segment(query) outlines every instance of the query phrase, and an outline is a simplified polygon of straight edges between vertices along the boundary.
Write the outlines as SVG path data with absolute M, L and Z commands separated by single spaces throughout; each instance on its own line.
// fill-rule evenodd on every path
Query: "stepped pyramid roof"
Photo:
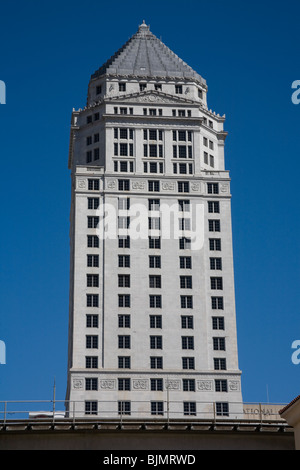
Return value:
M 173 52 L 159 39 L 151 32 L 149 26 L 143 22 L 139 27 L 137 32 L 105 63 L 90 77 L 94 79 L 103 75 L 107 75 L 147 77 L 178 79 L 192 79 L 205 85 L 206 81 L 186 63 Z

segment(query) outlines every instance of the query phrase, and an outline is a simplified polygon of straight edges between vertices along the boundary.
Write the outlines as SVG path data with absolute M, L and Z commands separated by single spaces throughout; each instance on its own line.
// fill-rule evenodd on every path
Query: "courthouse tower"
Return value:
M 90 79 L 86 107 L 72 113 L 69 160 L 72 182 L 70 243 L 71 249 L 67 407 L 76 417 L 129 418 L 151 418 L 158 417 L 181 418 L 242 417 L 241 375 L 238 364 L 231 222 L 231 199 L 229 174 L 224 165 L 225 118 L 207 108 L 207 82 L 159 40 L 144 22 L 138 30 Z

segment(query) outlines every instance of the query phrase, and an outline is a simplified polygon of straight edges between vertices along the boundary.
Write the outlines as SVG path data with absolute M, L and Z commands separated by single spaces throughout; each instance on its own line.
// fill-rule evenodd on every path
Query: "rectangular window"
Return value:
M 123 216 L 119 216 L 118 219 L 118 228 L 121 229 L 128 229 L 130 226 L 130 217 Z
M 99 305 L 99 298 L 98 294 L 87 294 L 86 297 L 86 303 L 87 307 L 98 307 Z
M 183 93 L 183 89 L 182 85 L 175 85 L 175 93 L 177 94 L 181 94 Z
M 192 258 L 189 256 L 181 256 L 179 257 L 180 263 L 180 269 L 192 269 Z
M 229 404 L 225 402 L 217 402 L 216 405 L 216 415 L 219 416 L 229 416 Z
M 190 249 L 191 247 L 191 239 L 186 237 L 181 237 L 183 238 L 179 238 L 179 249 Z
M 183 409 L 184 415 L 189 416 L 196 416 L 196 402 L 184 402 L 183 405 Z
M 224 304 L 223 297 L 212 297 L 211 300 L 212 309 L 217 310 L 223 310 L 224 308 Z
M 217 183 L 207 183 L 207 190 L 208 194 L 219 194 L 219 184 Z
M 152 288 L 161 288 L 161 276 L 159 275 L 149 275 L 149 287 Z
M 223 351 L 227 350 L 225 348 L 225 338 L 223 337 L 214 337 L 213 340 L 213 350 L 218 350 Z
M 150 379 L 151 387 L 151 391 L 163 391 L 163 379 L 159 378 L 155 378 L 157 379 Z
M 226 361 L 226 359 L 224 358 L 214 358 L 214 370 L 227 370 Z
M 149 237 L 149 249 L 160 249 L 161 247 L 161 242 L 160 237 Z
M 99 223 L 99 217 L 95 216 L 88 216 L 87 219 L 87 227 L 90 228 L 97 228 Z
M 131 337 L 128 335 L 119 335 L 118 338 L 118 348 L 123 349 L 130 349 L 131 347 Z
M 130 286 L 130 275 L 128 274 L 119 274 L 118 277 L 118 287 L 122 287 L 129 288 Z
M 85 359 L 85 365 L 87 369 L 94 369 L 98 368 L 98 357 L 96 356 L 86 356 Z
M 118 297 L 118 305 L 119 307 L 130 308 L 130 295 L 119 294 Z
M 162 316 L 160 315 L 150 315 L 150 328 L 157 328 L 161 329 L 162 327 Z
M 189 193 L 189 182 L 178 182 L 178 192 L 183 193 Z
M 162 401 L 152 401 L 151 404 L 151 415 L 163 415 L 164 413 L 164 402 Z
M 223 288 L 223 281 L 222 277 L 212 277 L 210 278 L 211 284 L 211 289 L 214 290 L 222 290 Z
M 149 304 L 150 308 L 162 308 L 162 296 L 160 295 L 150 295 L 149 298 Z
M 99 267 L 99 255 L 87 255 L 87 266 L 90 267 Z
M 88 209 L 98 209 L 99 205 L 99 198 L 88 198 Z
M 220 205 L 219 201 L 208 201 L 208 212 L 211 213 L 220 213 Z
M 126 90 L 126 83 L 124 82 L 120 82 L 119 85 L 119 91 L 121 92 L 125 92 Z
M 130 198 L 126 197 L 124 198 L 120 197 L 122 198 L 118 198 L 118 209 L 121 210 L 129 210 L 130 208 Z
M 182 349 L 185 350 L 193 350 L 194 348 L 194 337 L 192 336 L 182 336 Z
M 130 378 L 118 378 L 118 390 L 121 391 L 130 391 L 131 389 L 131 382 Z
M 85 404 L 85 415 L 97 415 L 98 411 L 98 405 L 97 401 L 86 401 Z
M 225 328 L 225 324 L 224 317 L 212 317 L 212 328 L 215 330 L 224 330 Z
M 89 349 L 98 349 L 98 336 L 96 335 L 87 335 L 86 338 L 86 348 Z
M 122 267 L 129 268 L 130 266 L 130 255 L 118 255 L 118 267 Z
M 131 360 L 130 356 L 119 356 L 118 359 L 118 368 L 121 369 L 130 369 L 131 367 Z
M 88 190 L 99 190 L 100 186 L 99 179 L 88 179 Z
M 181 308 L 190 309 L 194 308 L 193 307 L 193 297 L 191 296 L 180 296 L 181 304 Z
M 190 212 L 190 200 L 178 200 L 179 211 L 186 212 Z
M 193 379 L 183 379 L 182 381 L 183 391 L 195 391 L 195 380 Z
M 98 236 L 92 235 L 88 235 L 87 238 L 87 247 L 94 248 L 99 248 L 99 240 Z
M 222 259 L 220 258 L 210 258 L 210 269 L 213 270 L 222 270 Z
M 227 381 L 228 380 L 220 379 L 216 379 L 215 382 L 215 391 L 218 392 L 228 392 Z
M 87 287 L 99 287 L 99 275 L 93 274 L 87 274 Z
M 121 328 L 130 328 L 131 324 L 131 319 L 130 315 L 125 315 L 121 314 L 119 315 L 118 316 L 118 327 Z
M 86 316 L 86 327 L 89 328 L 98 328 L 99 326 L 99 320 L 98 315 L 94 315 L 88 314 Z
M 118 189 L 122 191 L 129 191 L 130 187 L 130 181 L 128 180 L 118 180 Z
M 163 358 L 161 357 L 150 357 L 150 368 L 153 369 L 163 369 Z
M 195 368 L 195 358 L 193 357 L 182 357 L 182 368 L 185 370 L 194 370 Z
M 189 316 L 183 315 L 185 316 L 181 316 L 181 327 L 184 329 L 193 329 L 193 316 Z
M 96 378 L 86 378 L 85 381 L 85 390 L 98 390 L 98 379 Z
M 148 220 L 148 226 L 149 230 L 159 230 L 160 228 L 160 218 L 158 217 L 149 217 Z
M 209 231 L 212 232 L 220 232 L 221 230 L 220 220 L 210 220 L 208 221 L 209 223 Z
M 163 349 L 162 346 L 162 336 L 150 336 L 150 349 Z
M 192 276 L 180 276 L 180 288 L 192 289 Z
M 161 257 L 159 256 L 149 256 L 149 268 L 161 268 Z
M 130 236 L 119 236 L 118 241 L 119 248 L 130 248 Z
M 209 247 L 210 251 L 221 251 L 221 239 L 217 238 L 218 239 L 209 239 Z
M 148 188 L 149 192 L 159 192 L 160 190 L 160 182 L 158 181 L 148 181 Z
M 151 211 L 159 211 L 160 209 L 160 199 L 149 199 L 148 202 L 148 210 Z
M 129 401 L 118 401 L 118 414 L 121 415 L 131 415 L 131 402 Z

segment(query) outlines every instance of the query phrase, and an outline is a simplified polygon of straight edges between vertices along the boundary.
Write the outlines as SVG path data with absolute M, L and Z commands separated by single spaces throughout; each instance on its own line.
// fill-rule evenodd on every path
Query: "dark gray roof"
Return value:
M 192 79 L 205 84 L 205 80 L 188 65 L 182 60 L 151 32 L 149 27 L 143 22 L 136 33 L 104 64 L 90 77 L 93 79 L 103 75 L 133 76 L 144 77 L 154 77 L 184 79 Z

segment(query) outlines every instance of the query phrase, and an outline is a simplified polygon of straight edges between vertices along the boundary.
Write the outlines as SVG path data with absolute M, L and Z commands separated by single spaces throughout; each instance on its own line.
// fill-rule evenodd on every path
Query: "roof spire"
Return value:
M 149 26 L 147 25 L 146 24 L 144 19 L 143 22 L 139 27 L 139 32 L 145 32 L 149 31 Z

